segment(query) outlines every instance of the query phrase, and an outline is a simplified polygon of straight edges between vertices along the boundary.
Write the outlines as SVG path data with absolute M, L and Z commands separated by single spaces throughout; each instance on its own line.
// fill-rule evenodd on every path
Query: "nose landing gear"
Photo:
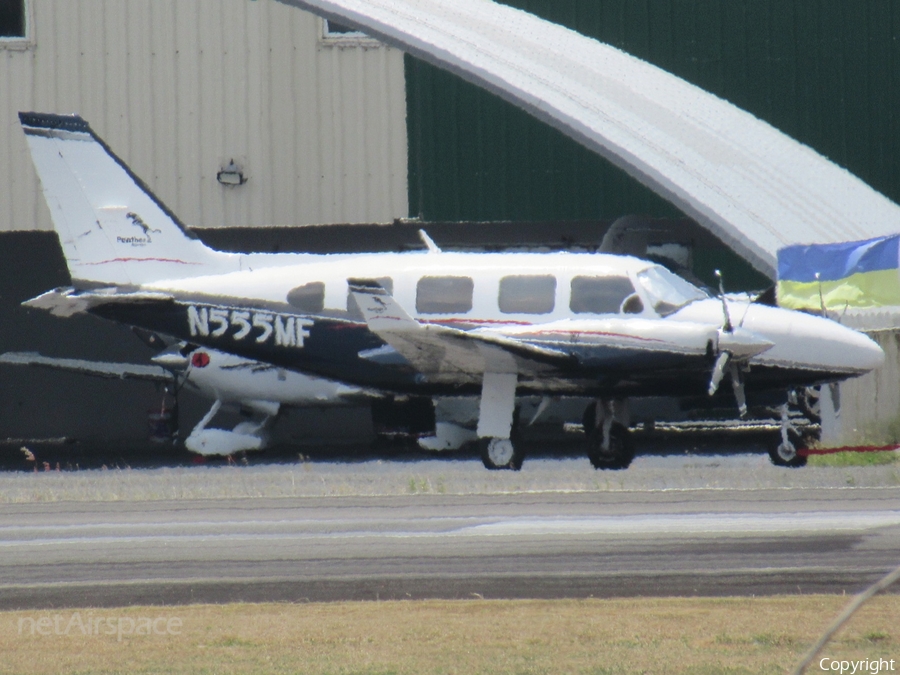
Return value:
M 806 441 L 802 435 L 791 422 L 788 413 L 788 403 L 781 406 L 781 430 L 779 439 L 769 447 L 769 454 L 771 462 L 775 465 L 790 468 L 798 468 L 807 465 L 807 457 L 797 452 L 806 448 Z

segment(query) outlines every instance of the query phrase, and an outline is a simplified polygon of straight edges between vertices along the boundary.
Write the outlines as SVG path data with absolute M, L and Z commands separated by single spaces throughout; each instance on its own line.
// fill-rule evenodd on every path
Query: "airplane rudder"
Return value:
M 74 281 L 111 284 L 140 283 L 158 278 L 197 276 L 226 256 L 206 247 L 102 139 L 94 132 L 86 121 L 79 116 L 38 113 L 20 113 L 19 117 L 28 142 L 39 178 Z

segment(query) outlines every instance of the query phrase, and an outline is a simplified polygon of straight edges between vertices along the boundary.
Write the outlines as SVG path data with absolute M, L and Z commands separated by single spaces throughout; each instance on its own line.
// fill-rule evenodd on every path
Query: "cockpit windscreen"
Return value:
M 661 266 L 656 265 L 639 272 L 636 276 L 637 280 L 650 300 L 655 311 L 661 316 L 665 317 L 675 312 L 693 301 L 709 298 L 707 293 Z

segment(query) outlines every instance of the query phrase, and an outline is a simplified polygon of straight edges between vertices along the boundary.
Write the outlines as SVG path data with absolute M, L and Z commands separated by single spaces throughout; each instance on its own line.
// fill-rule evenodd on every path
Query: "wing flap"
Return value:
M 423 324 L 412 318 L 378 282 L 366 280 L 350 280 L 350 288 L 370 329 L 401 355 L 421 373 L 436 376 L 453 374 L 455 380 L 467 378 L 479 382 L 484 372 L 512 372 L 532 374 L 572 363 L 573 357 L 562 352 L 533 345 L 513 338 L 456 329 L 436 324 Z

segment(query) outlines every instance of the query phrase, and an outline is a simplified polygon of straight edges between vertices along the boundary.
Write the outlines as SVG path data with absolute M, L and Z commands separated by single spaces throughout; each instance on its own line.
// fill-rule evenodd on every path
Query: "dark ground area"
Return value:
M 436 457 L 466 459 L 476 459 L 480 456 L 475 446 L 456 451 L 433 453 L 419 449 L 412 438 L 380 437 L 369 443 L 356 443 L 344 445 L 307 445 L 277 444 L 260 452 L 242 453 L 232 458 L 198 456 L 173 443 L 86 441 L 65 438 L 40 440 L 14 439 L 0 441 L 0 471 L 25 471 L 62 470 L 110 468 L 153 468 L 202 465 L 218 466 L 232 462 L 249 465 L 294 463 L 298 461 L 354 463 L 364 461 L 417 462 Z M 778 431 L 759 430 L 687 432 L 671 430 L 641 431 L 633 432 L 637 455 L 721 455 L 749 453 L 765 454 L 767 446 L 778 438 Z M 526 439 L 526 458 L 574 458 L 586 456 L 582 447 L 583 437 L 578 432 Z M 27 459 L 22 447 L 27 447 L 35 457 L 34 462 Z

